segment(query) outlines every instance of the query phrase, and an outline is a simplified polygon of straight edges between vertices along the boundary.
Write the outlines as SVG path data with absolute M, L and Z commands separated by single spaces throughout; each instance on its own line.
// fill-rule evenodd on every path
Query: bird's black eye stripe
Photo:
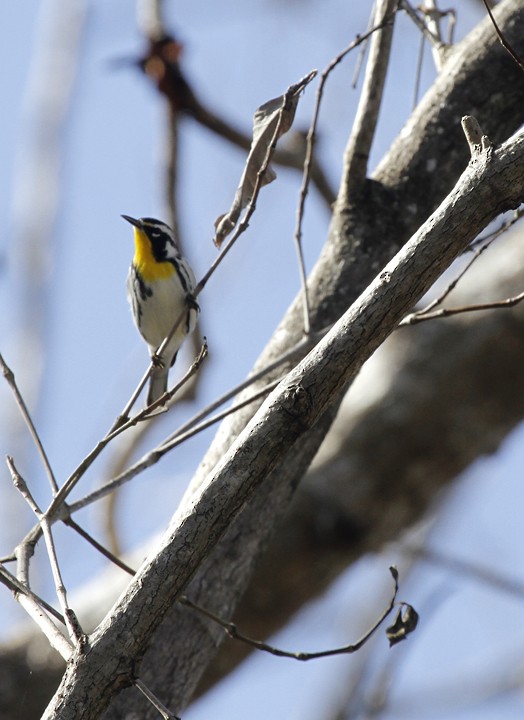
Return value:
M 177 251 L 176 245 L 173 238 L 171 229 L 164 222 L 151 218 L 141 218 L 140 222 L 143 230 L 147 235 L 151 243 L 153 254 L 155 258 L 158 262 L 163 262 L 171 259 L 172 251 Z
M 168 249 L 172 242 L 170 236 L 164 233 L 148 233 L 151 242 L 153 254 L 155 258 L 159 263 L 169 259 Z

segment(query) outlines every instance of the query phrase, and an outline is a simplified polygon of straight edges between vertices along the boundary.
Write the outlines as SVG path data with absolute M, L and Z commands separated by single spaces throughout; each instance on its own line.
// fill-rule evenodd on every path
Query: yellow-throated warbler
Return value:
M 174 363 L 179 349 L 186 336 L 193 331 L 197 321 L 198 307 L 192 295 L 196 283 L 194 273 L 185 259 L 180 255 L 173 232 L 169 226 L 161 221 L 149 217 L 136 219 L 126 215 L 121 216 L 134 226 L 135 254 L 129 271 L 127 283 L 128 295 L 137 328 L 148 345 L 155 362 L 151 374 L 147 402 L 148 406 L 166 392 L 169 369 Z M 158 358 L 155 352 L 171 331 L 177 319 L 185 309 L 186 313 L 183 320 L 178 326 L 166 348 Z

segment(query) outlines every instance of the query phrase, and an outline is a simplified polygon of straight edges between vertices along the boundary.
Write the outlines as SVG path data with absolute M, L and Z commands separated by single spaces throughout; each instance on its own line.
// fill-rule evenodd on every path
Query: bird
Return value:
M 184 340 L 196 327 L 199 309 L 193 294 L 196 283 L 195 276 L 189 263 L 180 253 L 174 232 L 166 223 L 151 217 L 134 218 L 127 215 L 121 217 L 134 227 L 135 252 L 127 277 L 127 292 L 135 324 L 142 337 L 148 345 L 153 365 L 150 376 L 147 403 L 148 407 L 167 391 L 169 369 L 175 362 L 178 351 Z M 186 313 L 162 353 L 157 355 L 159 347 L 172 330 L 175 323 L 182 313 Z

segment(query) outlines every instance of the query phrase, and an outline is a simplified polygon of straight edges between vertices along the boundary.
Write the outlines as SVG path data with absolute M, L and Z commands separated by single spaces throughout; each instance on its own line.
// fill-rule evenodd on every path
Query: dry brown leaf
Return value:
M 218 248 L 235 227 L 242 211 L 253 199 L 256 189 L 268 184 L 276 178 L 276 173 L 269 164 L 278 139 L 291 128 L 294 118 L 300 94 L 316 75 L 316 71 L 312 71 L 297 83 L 289 87 L 286 93 L 265 103 L 258 108 L 254 115 L 253 122 L 253 139 L 245 167 L 231 207 L 228 213 L 219 216 L 214 224 L 216 232 L 214 241 Z

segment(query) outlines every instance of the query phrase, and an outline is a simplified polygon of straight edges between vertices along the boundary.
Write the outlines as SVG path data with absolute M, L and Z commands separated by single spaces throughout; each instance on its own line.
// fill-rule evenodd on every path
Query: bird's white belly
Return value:
M 131 302 L 136 323 L 141 334 L 150 347 L 152 353 L 154 352 L 170 332 L 178 317 L 187 307 L 184 291 L 176 274 L 171 277 L 164 279 L 160 279 L 147 285 L 153 290 L 151 295 L 139 299 L 140 312 L 132 301 Z M 165 353 L 166 357 L 173 356 L 178 350 L 186 335 L 194 329 L 197 317 L 196 311 L 189 309 L 189 327 L 186 313 L 178 327 Z M 132 276 L 128 282 L 133 282 Z

